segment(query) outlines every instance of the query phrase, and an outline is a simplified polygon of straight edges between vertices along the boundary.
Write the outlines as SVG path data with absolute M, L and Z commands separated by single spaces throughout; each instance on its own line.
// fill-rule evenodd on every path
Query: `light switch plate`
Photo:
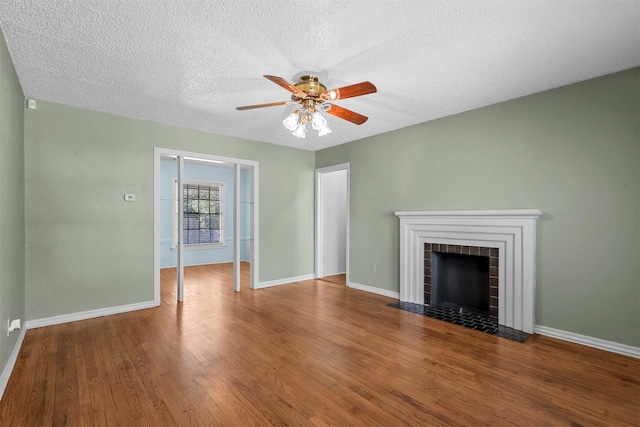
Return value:
M 136 198 L 135 194 L 125 194 L 124 196 L 124 200 L 128 202 L 133 202 L 137 199 Z

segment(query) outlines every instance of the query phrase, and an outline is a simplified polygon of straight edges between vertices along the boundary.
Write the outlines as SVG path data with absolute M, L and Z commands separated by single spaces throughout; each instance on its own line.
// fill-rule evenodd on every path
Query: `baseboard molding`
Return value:
M 76 321 L 117 314 L 151 308 L 155 307 L 156 305 L 153 300 L 143 302 L 125 305 L 111 307 L 68 314 L 39 319 L 29 320 L 25 321 L 25 329 L 30 329 L 54 325 Z
M 539 325 L 535 325 L 534 329 L 534 333 L 584 345 L 591 347 L 608 351 L 636 358 L 640 358 L 640 348 L 587 336 L 548 327 Z
M 27 329 L 25 326 L 20 331 L 16 342 L 8 360 L 0 376 L 0 400 L 1 400 L 7 385 L 16 363 Z
M 349 282 L 348 287 L 355 289 L 372 293 L 396 299 L 399 299 L 399 292 L 396 292 L 366 285 L 361 284 L 353 282 Z
M 303 275 L 294 277 L 280 279 L 269 281 L 259 283 L 257 289 L 267 288 L 270 287 L 283 285 L 298 282 L 315 279 L 315 276 L 312 274 Z

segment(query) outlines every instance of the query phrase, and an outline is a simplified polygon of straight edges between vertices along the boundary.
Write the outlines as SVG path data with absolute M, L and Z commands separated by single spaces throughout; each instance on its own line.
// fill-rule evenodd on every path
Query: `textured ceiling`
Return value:
M 238 1 L 136 0 L 0 0 L 0 22 L 24 92 L 27 97 L 309 150 L 317 150 L 640 65 L 640 0 L 494 1 L 375 1 L 331 0 L 312 2 L 277 0 Z M 323 138 L 310 131 L 305 139 L 295 138 L 282 125 L 282 120 L 295 109 L 293 105 L 238 111 L 235 106 L 290 100 L 290 93 L 261 76 L 265 74 L 280 76 L 293 83 L 302 73 L 316 74 L 329 89 L 368 80 L 378 87 L 377 93 L 335 103 L 370 117 L 361 127 L 329 115 L 325 116 L 333 132 Z

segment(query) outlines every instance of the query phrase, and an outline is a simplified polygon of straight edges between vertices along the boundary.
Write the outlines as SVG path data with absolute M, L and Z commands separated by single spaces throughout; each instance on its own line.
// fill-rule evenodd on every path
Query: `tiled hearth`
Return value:
M 520 342 L 524 342 L 530 335 L 530 334 L 498 324 L 480 315 L 466 312 L 462 313 L 449 307 L 429 307 L 424 305 L 405 302 L 396 302 L 388 304 L 388 306 L 396 308 L 444 321 L 471 329 L 480 331 L 485 333 Z

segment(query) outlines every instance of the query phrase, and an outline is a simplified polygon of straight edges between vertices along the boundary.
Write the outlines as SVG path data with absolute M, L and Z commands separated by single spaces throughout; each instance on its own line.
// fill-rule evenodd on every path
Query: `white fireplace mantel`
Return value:
M 536 225 L 537 219 L 543 212 L 536 209 L 516 210 L 442 211 L 399 211 L 394 214 L 400 218 L 400 301 L 420 304 L 424 304 L 424 243 L 430 243 L 499 248 L 498 310 L 498 320 L 499 324 L 532 334 L 535 323 L 535 311 Z

